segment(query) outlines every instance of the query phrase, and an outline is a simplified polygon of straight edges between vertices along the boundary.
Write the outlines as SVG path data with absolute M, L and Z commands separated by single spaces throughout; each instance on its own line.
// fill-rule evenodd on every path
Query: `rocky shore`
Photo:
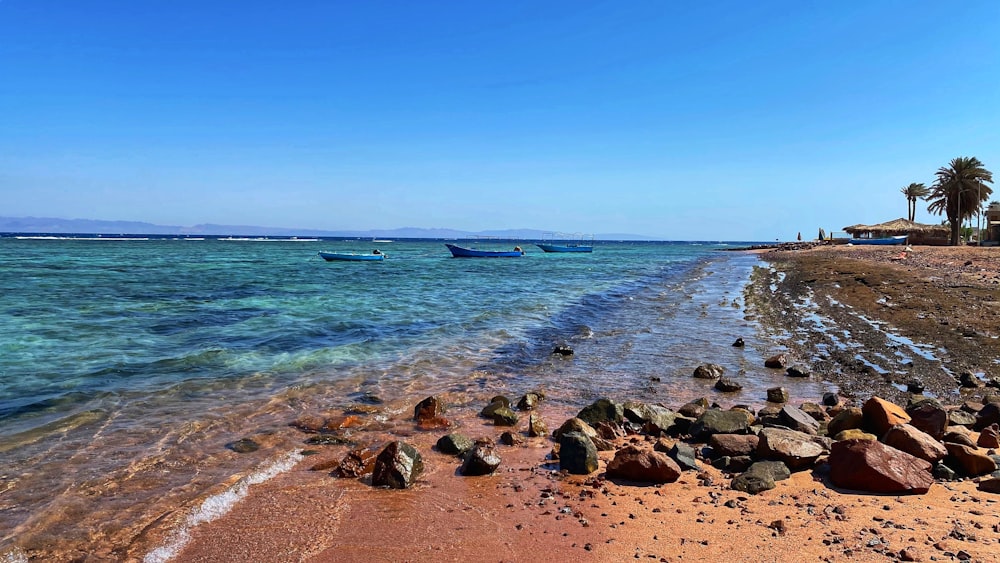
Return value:
M 997 285 L 1000 274 L 997 249 L 915 249 L 901 257 L 901 249 L 816 247 L 766 252 L 746 291 L 746 315 L 785 345 L 767 360 L 768 368 L 795 377 L 821 378 L 839 391 L 819 397 L 791 397 L 781 386 L 769 390 L 766 404 L 720 406 L 739 376 L 727 377 L 709 363 L 692 367 L 691 377 L 715 378 L 717 394 L 681 405 L 650 404 L 611 397 L 571 411 L 547 404 L 540 390 L 523 390 L 512 396 L 485 394 L 476 403 L 449 396 L 428 397 L 404 413 L 387 412 L 374 396 L 343 412 L 303 413 L 289 421 L 307 444 L 295 469 L 255 486 L 228 514 L 184 531 L 186 541 L 177 543 L 177 560 L 440 561 L 521 561 L 567 557 L 584 560 L 729 561 L 992 561 L 1000 557 L 1000 456 L 1000 411 Z M 139 560 L 151 545 L 169 544 L 167 532 L 152 530 L 126 556 Z M 385 417 L 409 418 L 411 431 L 385 432 Z

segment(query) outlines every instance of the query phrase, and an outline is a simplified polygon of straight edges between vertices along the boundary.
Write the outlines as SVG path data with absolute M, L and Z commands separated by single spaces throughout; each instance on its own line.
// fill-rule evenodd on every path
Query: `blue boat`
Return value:
M 317 253 L 326 261 L 384 261 L 385 255 L 380 252 L 369 254 L 345 253 L 323 252 L 321 251 Z
M 881 238 L 855 238 L 848 240 L 849 244 L 856 245 L 902 245 L 906 243 L 908 235 L 899 235 L 901 236 L 896 236 Z
M 515 246 L 514 250 L 509 251 L 495 250 L 483 250 L 463 247 L 448 243 L 445 244 L 455 258 L 485 258 L 508 257 L 522 257 L 525 253 L 519 246 Z
M 559 253 L 578 252 L 589 253 L 593 251 L 593 246 L 572 243 L 568 244 L 536 243 L 537 246 L 547 253 Z

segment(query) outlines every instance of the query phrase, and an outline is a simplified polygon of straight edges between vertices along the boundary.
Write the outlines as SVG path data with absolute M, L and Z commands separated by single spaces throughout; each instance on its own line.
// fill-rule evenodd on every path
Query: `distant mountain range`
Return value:
M 486 230 L 475 232 L 441 228 L 430 229 L 409 227 L 360 231 L 356 230 L 325 230 L 265 227 L 240 225 L 201 224 L 188 227 L 157 225 L 143 222 L 29 217 L 0 217 L 0 233 L 90 234 L 151 235 L 286 236 L 369 238 L 415 238 L 454 239 L 478 236 L 491 236 L 512 239 L 542 239 L 552 231 L 529 229 Z M 655 240 L 649 237 L 633 234 L 605 233 L 594 235 L 598 240 Z

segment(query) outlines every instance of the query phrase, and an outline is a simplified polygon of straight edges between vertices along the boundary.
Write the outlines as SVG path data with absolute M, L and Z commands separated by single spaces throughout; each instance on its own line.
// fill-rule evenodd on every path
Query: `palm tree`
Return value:
M 925 198 L 930 192 L 928 188 L 922 183 L 912 183 L 900 190 L 908 200 L 908 221 L 914 221 L 915 217 L 915 212 L 917 199 Z
M 982 162 L 975 157 L 957 157 L 950 162 L 949 166 L 940 168 L 936 173 L 937 178 L 930 194 L 925 198 L 929 202 L 928 211 L 938 215 L 945 213 L 951 226 L 951 245 L 958 245 L 960 240 L 960 226 L 963 219 L 972 217 L 979 209 L 983 201 L 988 200 L 993 190 L 985 183 L 992 183 L 992 173 L 984 167 Z

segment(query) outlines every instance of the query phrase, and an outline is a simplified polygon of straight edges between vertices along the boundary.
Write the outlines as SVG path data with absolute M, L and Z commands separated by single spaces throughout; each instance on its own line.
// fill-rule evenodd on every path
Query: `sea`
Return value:
M 404 240 L 64 235 L 0 235 L 0 562 L 39 558 L 71 559 L 110 549 L 169 515 L 190 509 L 249 471 L 265 477 L 288 466 L 288 455 L 303 447 L 284 430 L 301 413 L 336 411 L 358 403 L 378 405 L 386 419 L 408 420 L 420 398 L 444 394 L 477 409 L 492 395 L 544 390 L 547 403 L 571 412 L 601 397 L 655 402 L 675 407 L 702 395 L 722 405 L 763 405 L 768 387 L 793 385 L 792 396 L 818 398 L 828 385 L 820 380 L 793 381 L 763 367 L 763 358 L 782 349 L 779 339 L 763 331 L 745 309 L 743 291 L 754 268 L 764 264 L 749 253 L 722 252 L 752 243 L 596 241 L 593 253 L 544 253 L 528 241 L 461 241 L 457 244 L 510 249 L 516 244 L 528 251 L 522 258 L 452 259 L 442 240 Z M 740 393 L 720 393 L 691 373 L 705 361 L 721 365 L 745 386 Z M 370 253 L 377 246 L 387 257 L 382 262 L 324 262 L 318 251 Z M 248 436 L 261 445 L 258 451 L 239 455 L 231 445 Z M 556 346 L 570 347 L 573 355 L 552 354 Z M 737 336 L 747 341 L 745 349 L 731 346 Z

